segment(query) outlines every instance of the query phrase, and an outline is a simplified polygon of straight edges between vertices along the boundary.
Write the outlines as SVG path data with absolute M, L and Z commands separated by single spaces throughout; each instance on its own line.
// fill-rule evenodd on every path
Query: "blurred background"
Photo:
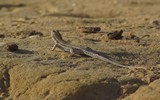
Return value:
M 160 0 L 0 0 L 0 17 L 9 16 L 17 16 L 22 17 L 27 16 L 25 17 L 32 16 L 36 16 L 50 14 L 54 14 L 67 15 L 71 14 L 72 15 L 78 15 L 86 17 L 97 17 L 108 18 L 119 17 L 124 16 L 122 17 L 127 17 L 142 16 L 140 15 L 147 16 L 153 16 L 155 15 L 160 16 L 160 6 Z

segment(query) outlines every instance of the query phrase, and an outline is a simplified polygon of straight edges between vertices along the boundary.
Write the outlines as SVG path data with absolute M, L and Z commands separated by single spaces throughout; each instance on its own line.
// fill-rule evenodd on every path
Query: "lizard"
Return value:
M 119 63 L 117 63 L 103 56 L 98 54 L 97 52 L 96 54 L 96 51 L 91 49 L 91 48 L 88 47 L 86 48 L 79 46 L 71 44 L 67 42 L 63 39 L 61 34 L 60 34 L 59 30 L 53 30 L 51 33 L 51 38 L 53 39 L 54 43 L 54 45 L 51 50 L 53 51 L 57 48 L 61 48 L 60 49 L 71 53 L 74 54 L 89 56 L 93 58 L 101 59 L 102 60 L 117 66 L 124 68 L 130 68 L 128 69 L 133 68 L 142 68 L 144 67 L 140 67 L 134 66 L 135 67 L 131 66 L 123 65 Z

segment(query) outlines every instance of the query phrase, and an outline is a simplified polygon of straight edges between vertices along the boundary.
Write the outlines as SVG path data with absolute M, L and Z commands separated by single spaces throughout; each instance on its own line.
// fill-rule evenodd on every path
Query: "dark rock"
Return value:
M 43 33 L 33 30 L 31 31 L 30 31 L 28 35 L 30 36 L 35 35 L 37 35 L 42 36 L 43 34 Z
M 0 38 L 4 38 L 6 36 L 4 34 L 0 34 Z
M 84 33 L 96 33 L 100 31 L 102 29 L 99 27 L 78 27 L 78 29 Z
M 118 40 L 123 38 L 122 34 L 123 32 L 123 30 L 119 30 L 121 31 L 116 31 L 108 33 L 107 35 L 109 39 L 114 40 Z
M 5 49 L 8 51 L 14 51 L 18 50 L 18 45 L 15 43 L 8 43 L 5 45 Z

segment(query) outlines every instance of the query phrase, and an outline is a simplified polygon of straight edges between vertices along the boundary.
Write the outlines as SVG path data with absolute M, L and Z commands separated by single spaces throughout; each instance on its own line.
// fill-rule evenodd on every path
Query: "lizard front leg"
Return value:
M 54 44 L 54 45 L 51 50 L 54 51 L 57 46 L 57 44 Z

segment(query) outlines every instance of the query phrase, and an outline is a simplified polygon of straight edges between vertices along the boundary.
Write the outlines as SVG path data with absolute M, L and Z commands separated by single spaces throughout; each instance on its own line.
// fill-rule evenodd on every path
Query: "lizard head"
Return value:
M 59 30 L 53 30 L 51 33 L 51 37 L 54 38 L 58 38 L 62 40 L 63 40 L 61 34 L 60 35 Z

